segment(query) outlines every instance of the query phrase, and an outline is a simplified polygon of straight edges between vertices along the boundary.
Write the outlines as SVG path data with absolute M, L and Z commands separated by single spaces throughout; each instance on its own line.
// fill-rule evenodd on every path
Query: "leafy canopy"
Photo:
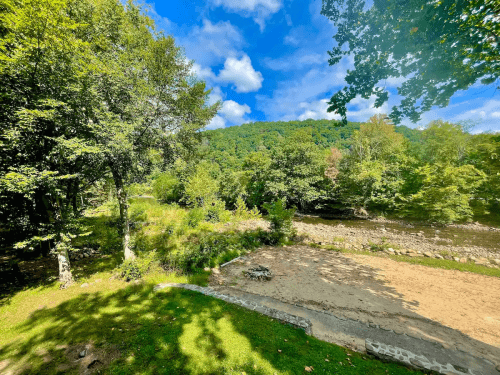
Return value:
M 354 70 L 348 71 L 346 78 L 347 86 L 334 94 L 330 101 L 328 111 L 340 114 L 346 124 L 346 105 L 358 95 L 366 99 L 376 95 L 375 107 L 380 107 L 388 100 L 389 94 L 385 88 L 386 80 L 392 77 L 405 79 L 398 88 L 398 92 L 403 98 L 399 106 L 393 106 L 390 117 L 398 124 L 405 116 L 416 123 L 422 114 L 435 106 L 446 107 L 452 95 L 459 90 L 464 90 L 479 81 L 484 84 L 491 84 L 500 77 L 500 26 L 499 17 L 500 3 L 496 0 L 476 0 L 468 1 L 446 0 L 435 1 L 423 0 L 373 0 L 373 6 L 367 9 L 365 0 L 323 0 L 322 14 L 334 22 L 338 29 L 334 37 L 337 44 L 330 53 L 330 66 L 339 63 L 343 56 L 354 55 Z

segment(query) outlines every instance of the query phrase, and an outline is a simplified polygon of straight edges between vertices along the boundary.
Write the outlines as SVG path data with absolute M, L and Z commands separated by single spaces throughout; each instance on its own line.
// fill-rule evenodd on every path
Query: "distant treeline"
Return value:
M 187 202 L 192 205 L 203 206 L 234 208 L 239 197 L 247 206 L 261 209 L 268 203 L 280 199 L 302 211 L 315 211 L 332 212 L 337 209 L 360 209 L 435 222 L 447 223 L 472 219 L 476 215 L 488 215 L 499 211 L 500 183 L 500 134 L 469 134 L 462 125 L 439 120 L 429 123 L 422 131 L 402 126 L 395 126 L 383 115 L 376 115 L 365 123 L 350 123 L 342 127 L 337 121 L 317 120 L 282 122 L 262 122 L 203 132 L 203 140 L 197 156 L 192 162 L 178 162 L 164 172 L 153 178 L 159 197 L 170 202 Z
M 351 144 L 354 131 L 359 130 L 361 122 L 348 122 L 344 127 L 340 121 L 332 120 L 314 120 L 310 119 L 302 121 L 287 121 L 246 123 L 240 126 L 235 126 L 227 128 L 212 130 L 208 130 L 203 133 L 205 139 L 204 144 L 208 146 L 210 157 L 221 165 L 229 166 L 239 164 L 250 153 L 265 149 L 271 150 L 276 147 L 284 140 L 300 129 L 309 129 L 312 141 L 322 149 L 334 147 L 341 149 L 347 149 Z M 395 132 L 404 135 L 411 143 L 417 143 L 421 141 L 422 130 L 414 129 L 403 126 L 395 126 Z

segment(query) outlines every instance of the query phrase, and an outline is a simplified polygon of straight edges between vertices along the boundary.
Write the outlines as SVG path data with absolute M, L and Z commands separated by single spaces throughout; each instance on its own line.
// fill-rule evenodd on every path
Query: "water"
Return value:
M 349 228 L 376 230 L 383 227 L 390 230 L 392 233 L 405 234 L 409 235 L 421 233 L 424 237 L 434 239 L 437 235 L 442 241 L 436 241 L 436 244 L 443 245 L 451 245 L 464 247 L 479 246 L 487 249 L 500 250 L 500 231 L 480 230 L 476 230 L 472 228 L 440 227 L 422 224 L 417 224 L 409 222 L 385 223 L 366 220 L 330 220 L 314 217 L 297 217 L 293 220 L 309 224 L 322 224 L 331 226 L 335 226 L 341 224 Z

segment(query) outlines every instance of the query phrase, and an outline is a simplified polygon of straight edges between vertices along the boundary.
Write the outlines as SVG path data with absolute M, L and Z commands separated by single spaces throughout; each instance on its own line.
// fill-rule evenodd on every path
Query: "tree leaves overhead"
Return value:
M 428 111 L 434 106 L 445 107 L 455 92 L 466 89 L 477 82 L 490 85 L 500 77 L 500 0 L 474 0 L 470 1 L 448 0 L 431 1 L 427 0 L 374 0 L 373 6 L 368 9 L 364 0 L 323 0 L 322 14 L 334 22 L 338 31 L 333 37 L 337 44 L 329 53 L 331 66 L 339 63 L 342 57 L 353 55 L 355 69 L 348 72 L 345 79 L 348 85 L 333 95 L 328 111 L 340 114 L 346 124 L 346 105 L 358 95 L 366 99 L 373 95 L 377 97 L 375 107 L 381 107 L 388 99 L 386 79 L 403 77 L 404 81 L 398 88 L 398 92 L 403 98 L 399 106 L 393 106 L 390 116 L 396 124 L 406 117 L 415 122 L 419 121 L 422 113 Z

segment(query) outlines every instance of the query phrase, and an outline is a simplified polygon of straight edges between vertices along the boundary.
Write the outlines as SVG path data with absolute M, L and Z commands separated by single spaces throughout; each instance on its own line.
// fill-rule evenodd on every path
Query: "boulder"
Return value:
M 434 257 L 432 253 L 427 251 L 428 252 L 424 252 L 423 255 L 426 257 L 432 257 L 430 258 Z
M 264 280 L 269 281 L 271 280 L 273 276 L 270 270 L 266 267 L 260 265 L 256 267 L 249 270 L 245 272 L 245 276 L 253 280 Z

